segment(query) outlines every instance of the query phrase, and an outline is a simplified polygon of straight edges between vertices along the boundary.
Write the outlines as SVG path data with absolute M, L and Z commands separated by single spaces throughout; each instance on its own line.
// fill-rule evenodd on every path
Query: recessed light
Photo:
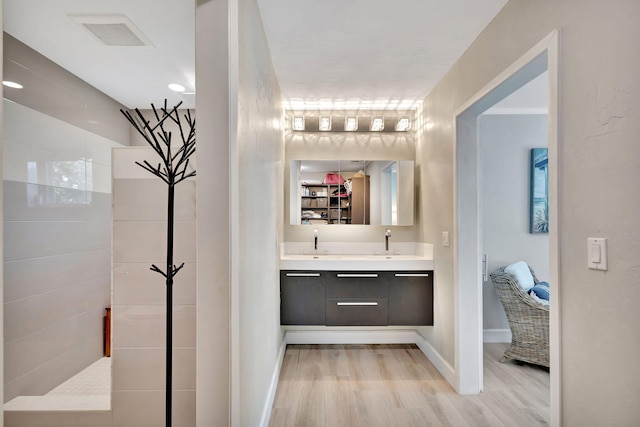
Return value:
M 305 128 L 304 116 L 295 116 L 293 120 L 293 124 L 292 127 L 294 131 L 303 131 Z
M 400 118 L 397 123 L 395 127 L 396 132 L 397 131 L 408 131 L 410 128 L 410 122 L 408 118 Z
M 384 128 L 384 122 L 382 117 L 373 117 L 371 121 L 370 127 L 370 131 L 378 132 L 383 130 Z
M 184 86 L 176 83 L 170 83 L 168 86 L 169 89 L 175 92 L 181 93 L 185 91 L 186 89 Z
M 358 122 L 356 117 L 347 117 L 345 121 L 344 130 L 347 131 L 356 131 L 358 127 Z
M 319 130 L 322 131 L 330 131 L 331 129 L 331 117 L 320 117 L 319 124 Z
M 18 89 L 22 89 L 23 87 L 22 85 L 16 82 L 10 81 L 2 81 L 2 84 L 7 87 Z

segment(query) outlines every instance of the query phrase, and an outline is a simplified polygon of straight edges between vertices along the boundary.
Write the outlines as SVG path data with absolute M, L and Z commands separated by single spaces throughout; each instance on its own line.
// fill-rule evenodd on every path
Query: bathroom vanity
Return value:
M 433 272 L 432 261 L 417 256 L 407 255 L 388 256 L 380 255 L 361 256 L 357 255 L 328 255 L 322 256 L 299 255 L 284 257 L 281 261 L 280 283 L 281 297 L 281 325 L 361 326 L 414 326 L 433 325 Z
M 420 326 L 433 325 L 433 249 L 431 244 L 401 241 L 390 246 L 391 229 L 386 226 L 413 226 L 415 183 L 415 166 L 413 160 L 348 160 L 298 159 L 290 161 L 288 193 L 289 225 L 301 225 L 295 234 L 301 234 L 309 223 L 309 241 L 285 242 L 281 248 L 280 269 L 281 324 L 297 331 L 321 328 L 293 328 L 293 326 Z M 365 238 L 363 242 L 352 241 L 334 242 L 319 241 L 317 232 L 337 235 L 338 224 L 346 225 L 340 232 L 352 237 L 361 232 L 370 235 L 369 227 L 385 226 L 380 242 L 373 242 Z

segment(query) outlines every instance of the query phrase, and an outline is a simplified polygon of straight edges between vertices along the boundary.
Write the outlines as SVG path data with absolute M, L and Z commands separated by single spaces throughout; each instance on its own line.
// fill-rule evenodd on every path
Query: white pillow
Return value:
M 531 273 L 527 264 L 523 261 L 519 261 L 510 265 L 506 267 L 504 271 L 512 275 L 516 278 L 517 282 L 522 289 L 527 293 L 535 284 L 534 279 Z

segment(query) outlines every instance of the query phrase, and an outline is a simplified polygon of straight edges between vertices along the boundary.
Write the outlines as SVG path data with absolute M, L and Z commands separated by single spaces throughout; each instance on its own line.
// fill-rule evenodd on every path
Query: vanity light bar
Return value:
M 347 116 L 306 114 L 303 112 L 295 112 L 291 119 L 291 129 L 294 131 L 319 132 L 355 132 L 359 131 L 359 123 L 369 123 L 360 132 L 405 132 L 411 130 L 412 126 L 412 119 L 410 115 L 401 115 L 393 114 L 395 117 L 385 117 L 381 115 L 372 116 L 366 114 L 362 116 L 355 115 L 351 116 Z M 385 130 L 385 119 L 386 123 L 387 130 Z M 332 120 L 335 117 L 337 121 Z

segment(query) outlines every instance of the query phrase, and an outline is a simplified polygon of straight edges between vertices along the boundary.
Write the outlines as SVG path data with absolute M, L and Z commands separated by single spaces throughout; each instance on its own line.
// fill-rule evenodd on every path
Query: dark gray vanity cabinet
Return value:
M 433 276 L 432 272 L 388 272 L 389 290 L 389 325 L 433 325 Z
M 301 271 L 281 271 L 280 276 L 281 298 L 281 308 L 280 312 L 282 325 L 325 325 L 325 306 L 326 302 L 325 283 L 325 277 L 328 273 L 324 271 L 305 272 Z
M 286 325 L 366 326 L 382 326 L 393 325 L 416 326 L 433 325 L 433 271 L 383 271 L 379 272 L 335 271 L 281 271 L 281 324 Z

